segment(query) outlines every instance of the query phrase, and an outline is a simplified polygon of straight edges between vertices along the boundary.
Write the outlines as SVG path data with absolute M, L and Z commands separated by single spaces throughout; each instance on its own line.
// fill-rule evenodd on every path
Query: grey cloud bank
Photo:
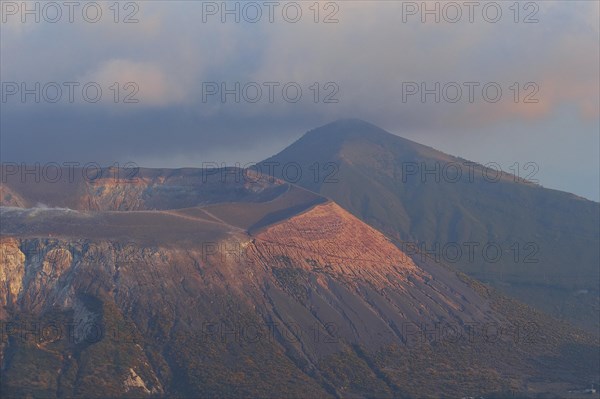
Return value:
M 427 10 L 440 10 L 427 14 L 419 2 L 322 2 L 315 9 L 312 2 L 298 2 L 303 15 L 295 22 L 294 6 L 282 1 L 270 20 L 262 2 L 262 18 L 254 23 L 254 9 L 242 3 L 228 2 L 232 14 L 223 13 L 220 2 L 123 2 L 117 13 L 102 1 L 102 19 L 91 24 L 82 17 L 48 24 L 40 14 L 40 23 L 27 19 L 2 5 L 0 76 L 2 83 L 0 154 L 3 162 L 92 161 L 106 164 L 131 161 L 147 166 L 200 166 L 203 161 L 254 162 L 271 155 L 307 130 L 339 118 L 351 116 L 366 119 L 402 136 L 481 162 L 500 161 L 504 164 L 532 161 L 540 164 L 540 183 L 598 200 L 599 64 L 598 2 L 522 2 L 516 10 L 510 2 L 498 2 L 503 15 L 495 22 L 492 13 L 482 15 L 483 3 L 471 15 L 460 1 L 462 18 L 453 22 L 457 14 L 441 2 L 426 2 Z M 66 81 L 78 83 L 75 100 L 70 103 L 67 90 L 55 104 L 47 99 L 56 97 L 56 86 L 43 87 L 52 82 L 63 88 Z M 89 103 L 79 89 L 92 81 L 102 88 L 102 100 Z M 481 90 L 491 82 L 501 88 L 501 98 L 493 103 Z M 419 87 L 419 92 L 409 96 L 405 88 Z M 465 82 L 474 88 L 472 102 Z M 124 23 L 128 16 L 138 22 Z M 458 100 L 457 86 L 463 89 Z

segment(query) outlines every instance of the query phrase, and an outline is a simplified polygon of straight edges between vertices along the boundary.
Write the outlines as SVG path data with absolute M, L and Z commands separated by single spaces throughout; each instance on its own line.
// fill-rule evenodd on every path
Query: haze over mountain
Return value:
M 597 334 L 600 328 L 600 296 L 598 282 L 600 278 L 600 204 L 568 193 L 544 188 L 514 175 L 484 167 L 389 133 L 365 121 L 349 119 L 338 121 L 310 131 L 283 151 L 259 164 L 261 171 L 292 182 L 328 197 L 353 214 L 391 237 L 400 248 L 410 253 L 427 253 L 437 261 L 448 264 L 517 298 L 556 316 L 571 321 Z M 297 168 L 304 172 L 300 177 L 296 172 Z
M 412 259 L 385 236 L 327 198 L 270 177 L 242 170 L 140 170 L 134 180 L 118 177 L 108 168 L 104 177 L 52 183 L 13 178 L 2 185 L 0 240 L 0 294 L 2 397 L 391 397 L 424 397 L 515 394 L 525 397 L 550 392 L 562 392 L 596 383 L 599 370 L 597 338 L 531 309 L 437 263 Z M 231 174 L 245 174 L 246 178 L 237 180 Z

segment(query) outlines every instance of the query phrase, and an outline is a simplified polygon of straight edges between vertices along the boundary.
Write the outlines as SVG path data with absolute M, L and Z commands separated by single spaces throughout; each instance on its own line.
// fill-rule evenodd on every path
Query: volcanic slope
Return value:
M 144 170 L 137 182 L 113 179 L 77 182 L 77 187 L 52 188 L 26 187 L 26 183 L 4 186 L 4 196 L 10 190 L 0 226 L 0 292 L 2 397 L 225 397 L 437 397 L 517 393 L 522 396 L 565 391 L 592 383 L 599 373 L 597 340 L 435 263 L 416 263 L 384 235 L 333 202 L 301 188 L 262 176 L 256 181 L 227 182 L 216 177 L 203 187 L 202 171 Z
M 283 151 L 259 164 L 257 169 L 324 195 L 391 238 L 400 248 L 409 253 L 426 252 L 457 269 L 510 295 L 557 317 L 566 320 L 597 334 L 600 329 L 600 294 L 598 284 L 600 275 L 600 205 L 572 194 L 544 188 L 521 177 L 491 169 L 397 136 L 364 121 L 349 118 L 310 131 Z M 296 164 L 305 172 L 298 181 L 295 174 L 283 175 L 283 165 Z M 522 175 L 532 174 L 534 165 L 521 164 Z

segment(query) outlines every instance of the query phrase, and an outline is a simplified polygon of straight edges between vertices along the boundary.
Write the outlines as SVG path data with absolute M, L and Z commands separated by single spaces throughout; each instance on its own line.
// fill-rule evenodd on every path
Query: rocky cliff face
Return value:
M 288 189 L 289 185 L 280 180 L 253 172 L 234 168 L 220 170 L 182 169 L 176 170 L 144 169 L 126 170 L 113 168 L 88 170 L 79 168 L 62 168 L 56 173 L 61 179 L 49 178 L 40 170 L 33 174 L 19 168 L 7 171 L 5 166 L 0 165 L 0 173 L 2 180 L 0 187 L 0 206 L 35 207 L 39 205 L 85 211 L 130 211 L 179 209 L 215 203 L 242 201 L 247 202 L 260 202 L 272 200 Z
M 25 271 L 25 255 L 19 250 L 19 241 L 13 238 L 2 238 L 0 242 L 0 260 L 2 267 L 0 270 L 0 315 L 3 319 L 7 316 L 4 310 L 6 306 L 14 306 L 20 293 L 22 292 L 23 284 L 23 279 Z

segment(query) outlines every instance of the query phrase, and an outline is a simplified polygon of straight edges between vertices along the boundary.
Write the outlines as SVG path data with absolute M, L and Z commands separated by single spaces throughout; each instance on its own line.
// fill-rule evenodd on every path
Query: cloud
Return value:
M 145 62 L 139 62 L 123 59 L 113 59 L 105 62 L 96 69 L 86 74 L 79 80 L 85 82 L 95 82 L 104 88 L 114 87 L 115 82 L 119 85 L 120 96 L 124 98 L 115 100 L 116 87 L 112 89 L 111 96 L 105 96 L 104 99 L 117 104 L 121 101 L 126 101 L 126 96 L 144 106 L 167 106 L 181 103 L 185 97 L 184 91 L 177 81 L 173 80 L 170 74 L 166 72 L 159 66 Z
M 483 18 L 482 5 L 476 9 L 474 23 L 469 23 L 465 7 L 461 21 L 435 23 L 430 15 L 423 24 L 419 15 L 411 16 L 406 24 L 402 22 L 404 2 L 339 2 L 334 17 L 340 22 L 328 24 L 321 22 L 332 10 L 320 8 L 319 23 L 313 22 L 314 12 L 305 6 L 300 23 L 286 23 L 281 16 L 281 6 L 275 13 L 275 23 L 269 23 L 263 18 L 260 23 L 220 23 L 220 15 L 212 16 L 206 24 L 202 22 L 202 3 L 140 2 L 135 24 L 114 24 L 109 9 L 100 24 L 15 24 L 23 33 L 10 29 L 4 34 L 2 67 L 5 80 L 71 80 L 76 77 L 113 83 L 133 81 L 138 84 L 140 105 L 158 107 L 183 106 L 201 116 L 253 116 L 279 113 L 288 115 L 313 114 L 334 118 L 361 113 L 375 121 L 392 113 L 412 124 L 435 126 L 477 125 L 515 118 L 538 119 L 545 117 L 563 103 L 577 103 L 584 117 L 597 117 L 598 21 L 598 4 L 594 2 L 558 2 L 535 2 L 539 8 L 534 15 L 540 21 L 534 24 L 514 23 L 512 11 L 502 2 L 503 18 L 497 23 L 489 23 Z M 402 102 L 402 83 L 407 81 L 426 82 L 503 82 L 505 92 L 512 83 L 536 82 L 540 87 L 540 103 L 536 106 L 503 102 L 490 107 L 481 100 L 474 104 L 407 104 Z M 290 104 L 280 99 L 274 103 L 202 103 L 202 84 L 208 81 L 301 83 L 307 100 L 312 95 L 308 86 L 334 81 L 339 87 L 339 105 L 325 105 L 321 101 Z M 431 10 L 439 2 L 414 3 Z M 522 9 L 519 18 L 523 19 L 531 11 Z M 125 112 L 140 107 L 124 107 Z
M 93 160 L 98 162 L 151 160 L 153 165 L 185 163 L 225 156 L 226 151 L 252 148 L 254 158 L 270 155 L 263 142 L 286 144 L 304 131 L 342 117 L 360 117 L 398 132 L 419 131 L 424 135 L 437 136 L 452 132 L 454 140 L 470 145 L 485 134 L 491 140 L 502 140 L 499 127 L 516 124 L 533 132 L 544 131 L 559 109 L 575 110 L 576 118 L 570 119 L 579 139 L 594 147 L 599 115 L 599 2 L 587 1 L 554 1 L 534 2 L 539 8 L 534 16 L 540 21 L 532 24 L 515 23 L 509 7 L 515 2 L 501 2 L 504 13 L 498 24 L 484 21 L 479 11 L 474 22 L 434 23 L 431 17 L 423 24 L 418 16 L 402 23 L 402 2 L 336 2 L 338 23 L 323 24 L 323 18 L 331 11 L 320 1 L 319 23 L 314 22 L 313 2 L 301 2 L 304 17 L 297 24 L 282 20 L 281 7 L 276 10 L 274 23 L 222 23 L 219 14 L 202 23 L 202 2 L 154 2 L 138 2 L 137 24 L 114 24 L 109 9 L 99 24 L 22 24 L 14 20 L 2 27 L 0 67 L 3 81 L 99 81 L 105 92 L 102 103 L 84 107 L 80 104 L 2 104 L 2 159 Z M 402 82 L 448 83 L 446 82 L 498 82 L 503 88 L 502 102 L 488 103 L 480 97 L 473 103 L 402 101 Z M 303 87 L 303 100 L 297 103 L 284 102 L 281 96 L 274 102 L 219 101 L 203 102 L 202 89 L 204 82 L 226 82 L 230 87 L 236 82 L 297 82 Z M 131 93 L 122 84 L 137 82 L 139 104 L 111 104 L 113 92 L 108 89 L 115 81 L 121 84 L 121 96 Z M 335 82 L 339 103 L 323 103 L 324 83 Z M 539 87 L 536 104 L 523 102 L 528 81 Z M 510 87 L 518 83 L 521 91 L 519 101 L 514 102 Z M 313 101 L 313 84 L 319 83 L 319 101 Z M 521 7 L 520 20 L 526 15 Z

